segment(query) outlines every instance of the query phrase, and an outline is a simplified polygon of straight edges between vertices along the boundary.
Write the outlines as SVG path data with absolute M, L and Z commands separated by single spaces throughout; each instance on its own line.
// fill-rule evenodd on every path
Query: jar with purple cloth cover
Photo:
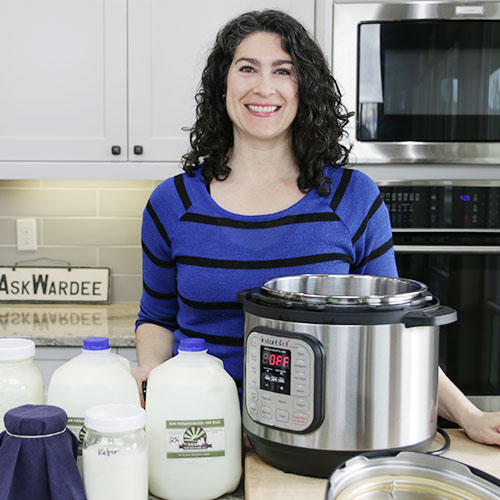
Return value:
M 78 442 L 76 438 L 66 426 L 67 416 L 63 409 L 48 405 L 24 405 L 8 410 L 4 418 L 6 430 L 0 434 L 0 500 L 86 500 L 82 481 L 76 465 Z

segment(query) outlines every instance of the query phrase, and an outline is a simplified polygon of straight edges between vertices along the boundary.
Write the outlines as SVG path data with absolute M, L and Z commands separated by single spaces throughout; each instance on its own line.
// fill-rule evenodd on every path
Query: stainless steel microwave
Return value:
M 349 135 L 353 145 L 353 156 L 358 163 L 469 163 L 500 164 L 500 2 L 456 2 L 360 3 L 333 3 L 333 31 L 332 70 L 343 94 L 343 101 L 348 109 L 356 113 L 350 125 Z

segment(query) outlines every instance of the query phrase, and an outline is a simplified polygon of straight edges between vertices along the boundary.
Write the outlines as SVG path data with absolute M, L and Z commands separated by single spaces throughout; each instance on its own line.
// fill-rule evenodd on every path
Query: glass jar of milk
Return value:
M 35 345 L 32 340 L 20 338 L 0 338 L 0 432 L 4 431 L 4 416 L 7 411 L 16 407 L 27 404 L 44 404 L 44 386 L 42 374 L 34 362 L 35 350 Z
M 108 500 L 112 498 L 123 500 L 148 500 L 148 466 L 147 443 L 144 427 L 146 420 L 145 412 L 141 407 L 125 404 L 105 404 L 91 407 L 85 412 L 84 423 L 87 431 L 83 441 L 83 477 L 87 500 Z

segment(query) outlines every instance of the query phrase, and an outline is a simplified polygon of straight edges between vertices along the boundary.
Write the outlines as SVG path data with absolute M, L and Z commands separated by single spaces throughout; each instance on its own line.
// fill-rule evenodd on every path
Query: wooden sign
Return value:
M 0 302 L 23 303 L 110 303 L 110 268 L 82 267 L 36 267 L 32 266 L 14 267 L 0 267 Z

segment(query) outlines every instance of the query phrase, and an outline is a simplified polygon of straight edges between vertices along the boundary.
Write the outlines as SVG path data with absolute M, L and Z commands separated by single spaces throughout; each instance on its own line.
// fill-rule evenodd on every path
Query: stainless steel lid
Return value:
M 272 296 L 300 303 L 317 304 L 326 304 L 347 306 L 352 305 L 368 305 L 372 306 L 383 305 L 403 305 L 413 303 L 420 300 L 431 300 L 432 296 L 428 292 L 426 285 L 417 281 L 401 278 L 394 278 L 364 275 L 309 274 L 279 277 L 268 281 L 262 286 L 262 292 Z
M 415 452 L 401 452 L 395 456 L 368 458 L 364 456 L 358 456 L 349 460 L 342 466 L 336 469 L 330 478 L 325 500 L 383 500 L 388 499 L 405 500 L 409 499 L 436 500 L 492 500 L 500 498 L 500 481 L 480 471 L 476 471 L 459 462 L 438 456 Z

